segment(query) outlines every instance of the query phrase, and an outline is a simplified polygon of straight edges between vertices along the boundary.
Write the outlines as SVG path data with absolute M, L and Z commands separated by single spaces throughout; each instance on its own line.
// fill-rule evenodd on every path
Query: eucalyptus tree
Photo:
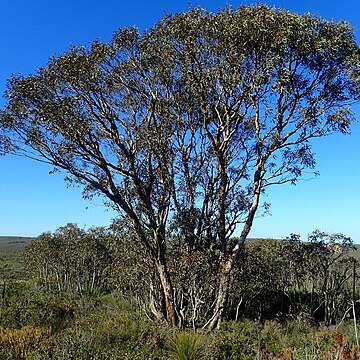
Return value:
M 87 294 L 91 294 L 97 291 L 108 291 L 109 288 L 108 283 L 111 266 L 112 268 L 115 252 L 112 245 L 115 237 L 113 233 L 110 229 L 99 227 L 86 230 L 81 229 L 75 224 L 70 223 L 59 228 L 53 233 L 47 232 L 34 239 L 25 249 L 24 254 L 26 261 L 26 267 L 30 273 L 40 280 L 48 289 L 55 289 L 62 292 L 76 293 L 80 295 Z
M 326 325 L 330 325 L 340 321 L 351 308 L 350 306 L 354 292 L 352 295 L 352 285 L 356 277 L 354 266 L 358 267 L 356 257 L 351 253 L 355 249 L 351 238 L 340 233 L 333 234 L 317 230 L 308 235 L 308 254 L 304 254 L 307 260 L 311 292 L 311 299 L 314 316 L 318 312 L 323 313 L 324 321 Z
M 33 76 L 10 78 L 7 93 L 8 103 L 2 112 L 1 121 L 13 152 L 46 162 L 67 173 L 67 180 L 83 186 L 85 198 L 102 194 L 108 203 L 131 222 L 136 236 L 133 240 L 149 259 L 157 274 L 159 293 L 154 310 L 157 317 L 177 325 L 179 312 L 167 264 L 167 241 L 175 236 L 183 237 L 189 252 L 200 249 L 211 252 L 218 269 L 212 314 L 203 326 L 211 329 L 219 325 L 227 302 L 231 272 L 260 207 L 260 195 L 271 185 L 296 182 L 306 168 L 313 168 L 315 163 L 310 140 L 336 132 L 348 133 L 353 117 L 350 104 L 358 98 L 359 74 L 359 48 L 355 41 L 353 30 L 348 23 L 323 20 L 310 15 L 299 15 L 263 6 L 243 6 L 236 9 L 226 9 L 214 14 L 199 8 L 162 19 L 149 31 L 141 33 L 132 28 L 120 29 L 107 45 L 96 41 L 89 47 L 75 47 L 68 52 L 52 59 Z M 241 234 L 235 241 L 232 236 L 236 228 Z

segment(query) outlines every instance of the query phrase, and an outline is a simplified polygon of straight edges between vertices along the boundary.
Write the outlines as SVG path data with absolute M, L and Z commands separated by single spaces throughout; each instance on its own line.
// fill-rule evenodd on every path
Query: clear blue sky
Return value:
M 229 4 L 235 7 L 241 4 L 254 4 L 254 1 L 190 1 L 88 0 L 0 0 L 0 94 L 4 92 L 6 80 L 13 74 L 29 74 L 45 64 L 50 56 L 62 53 L 72 45 L 82 45 L 97 39 L 108 41 L 117 27 L 136 26 L 142 30 L 150 27 L 165 14 L 187 10 L 190 5 L 200 5 L 213 12 Z M 297 186 L 285 186 L 273 188 L 264 199 L 271 204 L 271 216 L 257 218 L 250 236 L 256 237 L 286 237 L 292 232 L 304 236 L 315 229 L 344 233 L 352 237 L 355 242 L 360 242 L 360 158 L 359 154 L 360 140 L 360 124 L 354 124 L 352 136 L 336 136 L 318 141 L 314 144 L 320 177 L 314 180 L 299 182 Z M 81 198 L 81 190 L 67 187 L 60 174 L 50 175 L 48 166 L 22 158 L 7 156 L 0 158 L 0 235 L 35 236 L 46 230 L 53 230 L 69 222 L 75 222 L 82 226 L 107 225 L 115 214 L 102 206 L 101 200 L 88 202 Z M 301 13 L 310 12 L 327 19 L 348 20 L 355 26 L 358 41 L 360 38 L 360 5 L 357 0 L 303 0 L 265 1 L 260 2 Z M 360 117 L 360 107 L 355 111 Z M 0 98 L 0 107 L 5 101 Z

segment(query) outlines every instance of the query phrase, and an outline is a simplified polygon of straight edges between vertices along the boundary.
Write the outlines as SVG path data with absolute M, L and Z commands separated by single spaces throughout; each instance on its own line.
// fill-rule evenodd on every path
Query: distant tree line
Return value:
M 359 277 L 354 270 L 358 265 L 351 239 L 341 234 L 330 234 L 318 230 L 309 235 L 307 242 L 303 242 L 296 234 L 284 240 L 260 239 L 249 241 L 243 249 L 231 278 L 228 304 L 224 311 L 226 319 L 248 318 L 262 320 L 278 318 L 282 319 L 290 317 L 306 322 L 332 324 L 339 323 L 350 314 L 354 294 L 352 284 Z M 119 221 L 108 228 L 100 227 L 83 230 L 73 223 L 57 229 L 54 233 L 44 233 L 29 244 L 25 251 L 27 268 L 34 278 L 47 290 L 69 293 L 80 296 L 116 291 L 137 302 L 151 313 L 159 290 L 153 268 L 141 251 L 134 246 L 132 229 Z M 186 239 L 178 237 L 170 239 L 168 248 L 169 270 L 174 280 L 174 294 L 181 327 L 199 327 L 208 317 L 216 297 L 215 281 L 217 265 L 216 255 L 207 249 L 188 251 Z

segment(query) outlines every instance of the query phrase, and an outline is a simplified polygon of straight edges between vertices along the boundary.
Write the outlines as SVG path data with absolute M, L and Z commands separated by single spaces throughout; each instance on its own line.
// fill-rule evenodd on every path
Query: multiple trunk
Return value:
M 261 167 L 259 167 L 254 176 L 253 202 L 249 210 L 247 218 L 240 237 L 230 253 L 226 249 L 225 245 L 220 251 L 217 279 L 217 287 L 212 315 L 208 321 L 204 324 L 202 328 L 208 330 L 212 330 L 219 327 L 223 318 L 226 308 L 230 287 L 231 272 L 236 261 L 240 250 L 244 243 L 251 229 L 254 218 L 259 204 L 261 185 Z M 161 318 L 173 326 L 179 326 L 178 316 L 177 318 L 178 310 L 174 295 L 174 290 L 170 275 L 167 266 L 165 251 L 165 247 L 161 246 L 158 249 L 157 256 L 152 257 L 153 263 L 158 277 L 161 293 L 158 299 L 154 299 L 157 304 L 153 309 L 157 318 Z M 219 228 L 225 225 L 220 219 L 219 224 Z M 159 314 L 156 309 L 161 309 Z M 224 244 L 227 239 L 223 238 Z
M 233 257 L 232 257 L 220 262 L 219 269 L 216 300 L 214 308 L 212 317 L 210 319 L 203 327 L 209 330 L 212 330 L 219 327 L 222 320 L 224 311 L 227 303 L 229 291 L 230 274 L 233 266 Z

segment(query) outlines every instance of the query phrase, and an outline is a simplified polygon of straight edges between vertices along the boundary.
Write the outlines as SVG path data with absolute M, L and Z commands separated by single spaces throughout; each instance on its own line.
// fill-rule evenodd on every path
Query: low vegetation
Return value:
M 221 359 L 358 359 L 360 354 L 353 322 L 353 300 L 359 296 L 353 292 L 353 281 L 358 282 L 358 260 L 350 239 L 340 234 L 332 235 L 317 231 L 310 234 L 308 242 L 302 242 L 295 234 L 282 241 L 267 239 L 249 241 L 245 247 L 231 279 L 229 301 L 224 322 L 218 330 L 210 332 L 200 329 L 213 300 L 212 285 L 215 266 L 207 252 L 195 251 L 189 256 L 179 239 L 174 239 L 169 247 L 170 269 L 175 280 L 174 286 L 182 313 L 181 322 L 177 328 L 169 326 L 154 317 L 149 306 L 152 296 L 147 286 L 151 280 L 151 272 L 145 261 L 136 250 L 128 246 L 131 233 L 124 224 L 114 223 L 111 227 L 83 230 L 71 223 L 52 233 L 46 233 L 33 240 L 24 250 L 1 250 L 1 256 L 11 271 L 1 273 L 0 331 L 0 359 L 105 359 Z M 355 314 L 360 311 L 355 305 Z

